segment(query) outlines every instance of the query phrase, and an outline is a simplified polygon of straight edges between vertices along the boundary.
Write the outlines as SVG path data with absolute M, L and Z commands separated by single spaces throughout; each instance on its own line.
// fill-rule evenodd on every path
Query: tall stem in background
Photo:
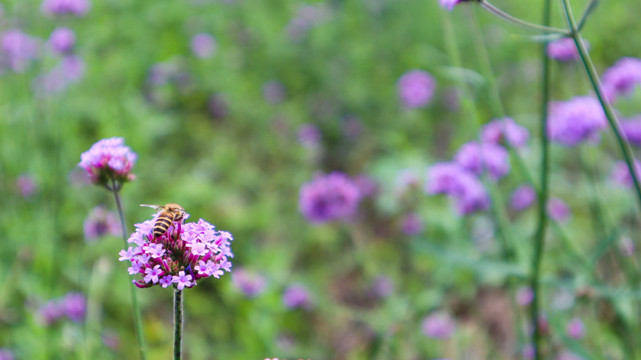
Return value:
M 134 320 L 134 325 L 139 351 L 140 359 L 145 360 L 144 342 L 141 316 L 134 285 L 130 283 L 129 285 L 132 304 L 132 308 Z M 127 249 L 127 239 L 128 237 L 124 214 L 119 194 L 120 187 L 114 182 L 112 182 L 112 186 L 108 189 L 113 193 L 119 215 L 122 232 L 123 245 L 123 249 Z
M 541 359 L 541 330 L 539 325 L 540 309 L 540 270 L 545 241 L 546 228 L 548 220 L 546 213 L 546 206 L 548 195 L 548 182 L 549 160 L 548 152 L 549 148 L 549 143 L 547 135 L 547 116 L 549 97 L 549 91 L 550 75 L 549 66 L 550 62 L 546 53 L 547 41 L 544 41 L 541 50 L 542 72 L 540 132 L 541 152 L 540 187 L 538 193 L 538 223 L 535 240 L 534 251 L 532 262 L 531 287 L 534 294 L 531 309 L 531 321 L 533 328 L 532 343 L 535 353 L 534 358 L 537 360 Z M 549 26 L 550 22 L 551 5 L 549 0 L 545 0 L 543 8 L 543 26 Z
M 604 111 L 609 124 L 615 135 L 618 144 L 623 154 L 624 159 L 631 174 L 639 206 L 641 207 L 641 188 L 634 163 L 634 158 L 627 142 L 623 137 L 621 126 L 611 106 L 606 98 L 605 98 L 598 74 L 582 41 L 568 0 L 562 0 L 564 11 L 571 31 L 571 35 L 574 41 L 589 79 L 599 101 Z
M 182 290 L 174 289 L 174 360 L 181 360 L 182 331 L 183 323 L 183 303 Z

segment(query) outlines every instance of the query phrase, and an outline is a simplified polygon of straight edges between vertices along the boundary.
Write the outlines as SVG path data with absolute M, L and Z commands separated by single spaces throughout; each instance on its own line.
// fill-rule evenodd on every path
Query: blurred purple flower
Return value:
M 498 180 L 509 172 L 510 168 L 508 151 L 500 145 L 489 143 L 468 142 L 461 147 L 455 157 L 456 162 L 465 169 L 475 174 L 480 175 L 486 169 L 490 178 L 494 180 Z
M 109 212 L 102 206 L 98 206 L 93 209 L 84 222 L 84 236 L 86 241 L 91 242 L 105 235 L 110 234 L 117 237 L 120 234 L 121 228 L 115 213 Z
M 613 169 L 610 175 L 611 178 L 614 183 L 620 185 L 627 187 L 633 187 L 633 179 L 631 174 L 626 163 L 622 161 L 617 161 L 614 165 Z M 635 159 L 635 169 L 637 177 L 641 182 L 641 162 Z
M 621 121 L 621 126 L 623 135 L 630 144 L 637 146 L 641 146 L 641 115 L 637 115 L 637 116 Z
M 362 196 L 356 184 L 345 174 L 338 172 L 334 172 L 327 175 L 317 177 L 312 181 L 305 184 L 301 187 L 299 201 L 299 208 L 302 214 L 312 223 L 322 223 L 335 220 L 350 220 L 355 214 Z
M 159 213 L 151 219 L 135 225 L 136 229 L 127 242 L 134 245 L 120 251 L 120 261 L 131 261 L 131 266 L 128 270 L 131 275 L 140 274 L 142 279 L 132 280 L 139 289 L 159 285 L 165 288 L 173 284 L 179 290 L 197 285 L 197 280 L 212 276 L 219 279 L 226 272 L 231 272 L 232 263 L 227 258 L 234 258 L 230 248 L 233 237 L 228 231 L 215 230 L 215 226 L 201 219 L 197 222 L 182 223 L 190 216 L 186 213 L 180 221 L 173 222 L 165 233 L 157 237 L 153 237 L 153 228 Z
M 353 180 L 357 187 L 362 197 L 367 197 L 372 196 L 376 194 L 378 190 L 378 185 L 374 179 L 366 175 L 358 175 L 353 178 Z
M 548 44 L 546 49 L 548 57 L 557 61 L 566 62 L 576 60 L 580 58 L 578 51 L 576 47 L 573 39 L 567 37 L 553 41 Z M 589 43 L 585 40 L 582 41 L 587 50 L 589 48 Z
M 84 75 L 86 67 L 85 63 L 83 59 L 77 56 L 70 55 L 64 57 L 61 62 L 60 67 L 62 73 L 65 79 L 66 79 L 71 83 L 79 81 Z
M 530 287 L 524 286 L 518 289 L 516 293 L 516 300 L 518 304 L 522 306 L 526 306 L 530 304 L 534 297 L 534 293 L 533 291 Z
M 298 130 L 297 136 L 298 140 L 302 145 L 306 147 L 311 148 L 318 146 L 321 139 L 321 133 L 319 129 L 315 125 L 307 123 L 300 126 Z
M 625 57 L 616 62 L 615 64 L 604 72 L 602 79 L 603 88 L 607 98 L 611 101 L 615 101 L 618 96 L 629 96 L 633 91 L 636 86 L 641 85 L 641 58 Z
M 287 32 L 291 40 L 298 41 L 304 37 L 311 28 L 325 21 L 329 16 L 329 11 L 327 6 L 322 3 L 312 5 L 306 3 L 300 6 L 295 17 L 291 19 L 287 27 Z
M 121 342 L 120 338 L 116 332 L 108 330 L 107 330 L 105 331 L 104 331 L 101 337 L 102 343 L 108 348 L 114 351 L 116 351 L 120 350 L 121 346 Z
M 536 198 L 536 191 L 532 186 L 528 185 L 521 185 L 512 193 L 511 200 L 511 206 L 514 211 L 522 211 L 528 208 L 535 202 Z
M 21 73 L 25 71 L 30 63 L 30 61 L 38 58 L 39 54 L 39 40 L 22 32 L 17 29 L 11 29 L 0 34 L 0 71 L 5 67 L 14 72 Z
M 15 358 L 12 352 L 8 349 L 6 349 L 0 348 L 0 360 L 15 360 Z
M 567 323 L 566 330 L 568 336 L 574 339 L 580 339 L 584 337 L 585 335 L 585 327 L 583 322 L 580 318 L 576 317 L 574 317 Z
M 380 298 L 384 298 L 390 295 L 394 290 L 394 284 L 388 276 L 384 275 L 379 275 L 374 281 L 372 285 L 372 291 L 374 295 Z
M 82 322 L 85 316 L 87 304 L 86 303 L 86 299 L 84 295 L 79 293 L 69 293 L 61 299 L 60 305 L 63 310 L 64 314 L 70 319 L 76 322 Z
M 564 145 L 571 146 L 576 145 L 587 140 L 597 140 L 599 131 L 607 126 L 607 121 L 600 103 L 593 97 L 585 96 L 583 97 L 576 97 L 570 100 L 561 102 L 550 102 L 549 107 L 548 126 L 547 133 L 551 140 Z
M 34 82 L 34 86 L 37 93 L 41 96 L 46 96 L 62 92 L 71 84 L 79 81 L 83 77 L 85 70 L 85 63 L 81 58 L 74 55 L 66 55 L 56 67 L 46 74 L 38 77 Z
M 48 45 L 54 53 L 62 55 L 71 53 L 74 48 L 76 39 L 75 34 L 70 28 L 64 27 L 57 27 L 51 34 L 48 41 Z
M 277 104 L 281 102 L 285 99 L 286 94 L 286 90 L 283 84 L 275 80 L 273 80 L 265 83 L 262 88 L 263 97 L 267 100 L 266 101 L 272 104 Z
M 132 152 L 130 148 L 124 145 L 124 139 L 120 137 L 114 137 L 101 140 L 96 143 L 87 151 L 81 154 L 81 160 L 78 165 L 86 171 L 93 183 L 106 186 L 111 186 L 110 181 L 114 181 L 120 183 L 133 180 L 135 176 L 131 172 L 133 166 L 137 158 L 136 153 Z
M 455 6 L 462 2 L 468 1 L 470 0 L 439 0 L 439 2 L 440 6 L 447 10 L 452 11 Z
M 231 276 L 233 285 L 245 294 L 247 297 L 252 298 L 257 296 L 265 290 L 267 283 L 266 279 L 261 275 L 257 273 L 250 272 L 242 268 L 237 268 Z
M 217 43 L 214 37 L 207 33 L 200 33 L 193 36 L 191 40 L 191 50 L 197 57 L 202 58 L 208 58 L 214 55 L 217 48 Z
M 584 360 L 584 358 L 580 356 L 575 354 L 568 351 L 562 351 L 557 355 L 556 360 Z
M 44 0 L 41 8 L 44 13 L 52 15 L 67 15 L 83 16 L 87 14 L 89 10 L 89 4 L 88 0 Z
M 412 236 L 413 235 L 418 235 L 423 231 L 424 225 L 423 219 L 416 213 L 412 212 L 405 215 L 402 220 L 401 228 L 404 234 Z
M 550 198 L 547 203 L 546 207 L 548 216 L 552 219 L 558 222 L 564 222 L 569 218 L 570 214 L 570 210 L 566 203 L 562 200 L 558 198 Z
M 490 143 L 499 144 L 503 138 L 510 146 L 518 148 L 522 147 L 527 144 L 529 137 L 529 133 L 526 128 L 518 124 L 512 119 L 508 117 L 494 120 L 482 127 L 481 132 L 481 140 L 486 143 Z
M 411 70 L 402 75 L 398 81 L 397 85 L 399 97 L 403 106 L 410 109 L 421 108 L 427 105 L 431 100 L 434 94 L 436 83 L 433 77 L 425 71 L 421 70 Z
M 448 195 L 455 200 L 455 206 L 456 210 L 459 215 L 465 215 L 488 209 L 491 201 L 483 185 L 477 177 L 456 163 L 438 163 L 431 166 L 428 170 L 428 177 L 425 189 L 429 195 L 443 193 Z
M 302 308 L 308 310 L 313 307 L 311 296 L 307 289 L 300 285 L 290 285 L 285 291 L 283 295 L 283 302 L 287 308 L 291 309 Z
M 522 355 L 524 359 L 529 360 L 534 359 L 535 357 L 536 352 L 535 347 L 531 344 L 527 344 L 523 347 L 522 351 Z
M 60 319 L 64 315 L 64 310 L 57 299 L 55 299 L 47 302 L 38 309 L 38 315 L 42 322 L 47 326 L 51 325 Z
M 454 331 L 456 326 L 454 321 L 447 313 L 441 312 L 437 312 L 427 316 L 422 323 L 422 330 L 425 335 L 432 338 L 441 339 L 446 339 L 450 337 Z
M 25 174 L 21 174 L 16 180 L 16 184 L 23 198 L 29 198 L 35 193 L 37 189 L 37 185 L 34 179 L 31 175 Z

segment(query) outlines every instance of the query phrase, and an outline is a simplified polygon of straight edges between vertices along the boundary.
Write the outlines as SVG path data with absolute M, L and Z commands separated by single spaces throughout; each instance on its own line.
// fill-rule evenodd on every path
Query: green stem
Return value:
M 540 134 L 541 156 L 541 169 L 540 188 L 538 192 L 538 224 L 535 238 L 534 251 L 532 262 L 532 271 L 530 283 L 533 293 L 533 299 L 531 309 L 531 322 L 534 330 L 532 334 L 532 344 L 534 348 L 534 360 L 541 360 L 541 331 L 538 320 L 540 316 L 540 270 L 543 254 L 546 230 L 548 219 L 546 212 L 546 205 L 548 196 L 549 148 L 549 141 L 547 135 L 547 113 L 549 98 L 550 73 L 549 68 L 550 61 L 546 53 L 547 41 L 543 41 L 541 49 L 542 73 L 541 101 Z M 551 4 L 549 0 L 545 0 L 543 8 L 543 25 L 547 27 L 550 23 Z
M 139 350 L 139 355 L 141 360 L 145 360 L 144 341 L 141 316 L 140 310 L 135 289 L 135 285 L 129 284 L 134 322 L 134 326 Z M 128 247 L 127 242 L 128 235 L 122 206 L 119 194 L 120 186 L 114 181 L 112 181 L 112 186 L 109 188 L 113 193 L 119 215 L 122 232 L 123 246 L 124 250 Z
M 174 289 L 174 360 L 181 360 L 182 340 L 183 316 L 183 301 L 182 290 Z
M 582 40 L 570 7 L 569 0 L 562 0 L 564 11 L 571 30 L 571 35 L 574 41 L 589 79 L 599 101 L 604 111 L 609 124 L 614 134 L 632 178 L 638 202 L 641 207 L 641 190 L 632 152 L 627 141 L 623 138 L 621 126 L 614 111 L 609 103 L 605 98 L 598 74 Z
M 480 1 L 479 4 L 484 8 L 493 14 L 506 21 L 514 24 L 525 29 L 547 33 L 559 34 L 568 35 L 568 31 L 564 29 L 554 28 L 549 26 L 549 23 L 541 25 L 528 22 L 513 16 L 499 9 L 487 1 Z
M 577 27 L 579 32 L 580 31 L 581 31 L 585 24 L 587 19 L 591 13 L 596 7 L 598 4 L 599 0 L 591 0 L 591 1 L 586 8 L 579 22 Z

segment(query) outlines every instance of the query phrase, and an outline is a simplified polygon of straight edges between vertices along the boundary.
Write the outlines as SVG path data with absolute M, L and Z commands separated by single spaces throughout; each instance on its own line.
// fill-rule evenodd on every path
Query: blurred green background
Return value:
M 0 77 L 0 230 L 0 347 L 10 349 L 18 359 L 136 359 L 126 266 L 117 260 L 123 241 L 111 234 L 87 243 L 82 222 L 97 204 L 116 210 L 111 193 L 85 183 L 77 166 L 81 153 L 102 138 L 120 136 L 138 155 L 134 180 L 121 191 L 129 230 L 152 215 L 138 204 L 181 203 L 194 219 L 202 218 L 233 234 L 234 267 L 259 273 L 268 281 L 264 292 L 250 299 L 232 284 L 231 276 L 203 281 L 185 293 L 185 359 L 263 359 L 267 357 L 326 359 L 519 359 L 527 342 L 526 308 L 514 303 L 514 292 L 527 281 L 536 212 L 504 213 L 516 257 L 503 259 L 496 233 L 497 219 L 489 212 L 460 219 L 443 197 L 427 197 L 421 189 L 427 165 L 449 160 L 462 143 L 478 138 L 479 125 L 506 114 L 531 131 L 533 138 L 521 164 L 538 177 L 539 45 L 532 34 L 503 22 L 472 3 L 461 5 L 449 14 L 434 0 L 345 0 L 300 2 L 292 0 L 196 0 L 162 1 L 93 0 L 85 17 L 43 15 L 40 0 L 1 1 L 0 32 L 16 28 L 45 42 L 54 28 L 66 25 L 76 33 L 75 54 L 86 62 L 85 75 L 58 93 L 38 92 L 38 78 L 56 66 L 60 59 L 45 50 L 21 74 L 5 70 Z M 641 358 L 641 349 L 630 350 L 630 334 L 639 329 L 637 259 L 621 255 L 617 245 L 624 236 L 638 241 L 638 214 L 630 192 L 607 182 L 612 163 L 621 157 L 608 132 L 599 145 L 552 149 L 551 193 L 566 200 L 573 212 L 570 222 L 553 225 L 544 263 L 543 308 L 551 327 L 547 338 L 550 359 L 567 349 L 587 359 Z M 309 224 L 298 210 L 298 190 L 316 174 L 334 171 L 367 176 L 377 184 L 377 192 L 360 203 L 358 218 L 351 223 Z M 583 31 L 600 72 L 622 57 L 640 55 L 639 0 L 602 1 Z M 172 343 L 171 291 L 156 287 L 138 290 L 149 359 L 170 359 Z M 400 76 L 412 69 L 426 70 L 437 79 L 436 95 L 427 108 L 407 111 L 399 102 L 396 84 Z M 40 306 L 71 291 L 86 294 L 89 304 L 84 322 L 62 321 L 47 327 L 37 317 Z M 591 92 L 579 63 L 553 64 L 553 99 L 562 100 Z M 421 330 L 422 319 L 433 311 L 447 311 L 457 322 L 456 332 L 445 341 L 426 337 Z M 281 301 L 285 287 L 300 283 L 309 289 L 315 306 L 311 310 L 289 309 Z M 543 2 L 497 1 L 495 5 L 516 16 L 538 23 Z M 494 201 L 507 203 L 510 192 L 529 179 L 513 160 L 510 175 L 497 184 Z M 215 38 L 215 52 L 209 57 L 197 57 L 190 48 L 191 38 L 201 32 Z M 426 230 L 414 237 L 403 234 L 400 223 L 407 212 L 418 212 Z M 588 329 L 585 340 L 570 339 L 564 332 L 568 319 L 579 315 Z M 296 137 L 304 124 L 316 125 L 321 134 L 319 146 L 307 146 Z M 419 186 L 399 195 L 398 175 L 409 168 L 420 179 Z M 385 275 L 394 290 L 384 296 L 373 295 L 372 288 Z M 16 181 L 21 175 L 33 180 L 36 190 L 24 197 Z M 608 224 L 595 224 L 594 203 L 607 210 Z M 641 111 L 637 97 L 619 109 L 628 116 Z M 555 307 L 555 299 L 567 293 L 574 299 L 569 307 Z M 271 101 L 264 93 L 274 84 L 284 92 Z M 565 27 L 558 3 L 554 2 L 555 26 Z M 587 1 L 573 1 L 578 15 Z M 576 291 L 587 288 L 594 294 L 582 298 Z M 154 83 L 154 70 L 168 74 Z M 589 259 L 587 267 L 576 261 L 576 256 Z M 120 339 L 116 347 L 102 340 Z

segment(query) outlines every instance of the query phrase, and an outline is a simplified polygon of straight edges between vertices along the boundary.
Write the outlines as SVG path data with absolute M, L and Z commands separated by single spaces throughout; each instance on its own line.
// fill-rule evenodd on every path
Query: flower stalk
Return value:
M 550 23 L 541 25 L 533 23 L 528 22 L 513 16 L 501 10 L 493 5 L 487 1 L 479 1 L 479 4 L 485 9 L 491 13 L 506 21 L 516 25 L 522 28 L 529 30 L 542 32 L 548 34 L 557 34 L 568 35 L 568 31 L 564 29 L 550 27 L 549 24 Z
M 182 353 L 182 339 L 183 317 L 183 290 L 174 289 L 174 360 L 180 360 Z
M 539 322 L 540 314 L 540 271 L 542 260 L 545 241 L 546 228 L 548 223 L 548 218 L 546 212 L 546 206 L 548 197 L 549 149 L 549 140 L 547 134 L 547 121 L 549 96 L 550 73 L 549 69 L 550 61 L 546 53 L 546 49 L 548 42 L 544 40 L 541 48 L 542 74 L 540 115 L 540 137 L 541 153 L 540 186 L 538 190 L 538 224 L 535 237 L 534 252 L 532 260 L 532 269 L 530 281 L 530 286 L 533 292 L 533 298 L 531 308 L 531 323 L 533 327 L 532 339 L 532 343 L 534 350 L 534 359 L 537 360 L 541 359 L 541 330 Z M 545 0 L 543 7 L 543 25 L 547 27 L 550 23 L 551 7 L 550 0 Z

